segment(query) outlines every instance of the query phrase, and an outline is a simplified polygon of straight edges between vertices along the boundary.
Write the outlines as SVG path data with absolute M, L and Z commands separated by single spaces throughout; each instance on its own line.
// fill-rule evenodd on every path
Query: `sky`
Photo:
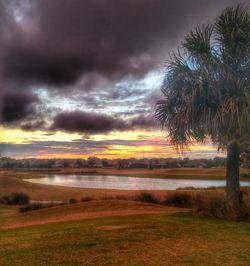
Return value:
M 163 130 L 154 117 L 155 106 L 158 100 L 162 99 L 161 86 L 166 70 L 166 63 L 172 52 L 177 50 L 186 34 L 198 24 L 205 24 L 210 22 L 227 6 L 238 3 L 234 0 L 72 0 L 0 0 L 0 156 L 19 158 L 87 158 L 91 156 L 106 158 L 178 157 L 182 156 L 194 158 L 211 158 L 218 155 L 217 148 L 209 142 L 192 147 L 180 155 L 169 143 L 167 132 Z M 248 1 L 240 1 L 244 4 L 249 4 Z

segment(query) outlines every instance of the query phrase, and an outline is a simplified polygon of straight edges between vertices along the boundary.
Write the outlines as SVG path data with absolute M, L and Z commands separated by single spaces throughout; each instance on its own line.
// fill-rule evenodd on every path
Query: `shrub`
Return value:
M 176 194 L 168 195 L 166 198 L 163 202 L 164 205 L 172 206 L 177 207 L 189 208 L 193 206 L 193 203 L 192 198 L 189 194 L 185 193 L 174 193 Z
M 19 192 L 16 192 L 12 193 L 13 194 L 3 196 L 0 201 L 2 204 L 6 204 L 19 205 L 24 205 L 29 203 L 29 199 L 28 195 L 24 194 L 26 193 Z
M 135 200 L 138 201 L 151 203 L 155 203 L 155 204 L 159 203 L 159 201 L 152 193 L 146 192 L 141 192 L 141 193 L 135 196 Z
M 16 193 L 12 193 L 10 196 L 12 204 L 19 205 L 23 205 L 28 204 L 30 200 L 28 195 L 24 194 L 26 193 L 18 192 L 14 192 Z
M 214 195 L 207 198 L 201 195 L 199 195 L 196 199 L 194 204 L 194 208 L 193 210 L 194 214 L 222 219 L 232 220 L 237 221 L 250 221 L 250 205 L 245 202 L 241 201 L 241 203 L 240 207 L 237 212 L 228 203 L 225 196 Z
M 194 213 L 197 214 L 205 216 L 207 216 L 219 218 L 230 218 L 229 216 L 233 215 L 231 214 L 233 213 L 229 210 L 225 197 L 217 196 L 213 196 L 209 198 L 201 197 L 197 197 L 197 198 L 194 205 Z
M 78 202 L 77 199 L 73 198 L 70 198 L 69 201 L 70 204 L 73 204 Z

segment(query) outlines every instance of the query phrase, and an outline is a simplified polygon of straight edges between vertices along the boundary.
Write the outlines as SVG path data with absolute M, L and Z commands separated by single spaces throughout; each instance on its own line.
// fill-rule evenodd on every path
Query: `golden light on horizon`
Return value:
M 41 147 L 42 148 L 33 153 L 27 154 L 16 154 L 14 158 L 39 158 L 43 159 L 56 158 L 68 158 L 75 159 L 79 158 L 86 159 L 92 156 L 103 158 L 115 159 L 118 158 L 129 158 L 133 157 L 137 158 L 176 157 L 174 158 L 189 156 L 196 153 L 204 153 L 208 152 L 216 154 L 217 149 L 210 144 L 204 145 L 196 145 L 191 147 L 187 150 L 184 150 L 182 154 L 178 154 L 174 146 L 169 145 L 165 134 L 159 130 L 139 130 L 119 132 L 115 131 L 108 134 L 100 134 L 88 136 L 83 136 L 77 133 L 72 134 L 58 131 L 49 133 L 44 131 L 36 131 L 32 132 L 9 128 L 0 128 L 2 143 L 18 145 L 31 145 L 38 142 Z M 96 143 L 96 148 L 88 147 L 88 143 Z M 84 150 L 86 145 L 87 152 Z M 118 142 L 124 142 L 122 144 Z M 102 148 L 99 146 L 105 146 Z

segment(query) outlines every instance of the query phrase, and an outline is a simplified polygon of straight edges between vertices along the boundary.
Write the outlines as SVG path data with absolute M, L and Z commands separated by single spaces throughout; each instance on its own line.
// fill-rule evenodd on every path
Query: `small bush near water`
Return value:
M 24 205 L 29 203 L 29 200 L 30 202 L 29 196 L 24 193 L 20 192 L 15 192 L 9 195 L 6 195 L 0 198 L 0 203 L 4 204 L 13 205 Z
M 241 202 L 241 206 L 237 212 L 234 211 L 232 207 L 229 206 L 225 196 L 221 195 L 215 195 L 208 197 L 207 197 L 203 195 L 197 195 L 199 196 L 194 199 L 194 204 L 193 213 L 194 215 L 198 215 L 223 219 L 248 222 L 250 221 L 250 206 L 247 200 Z
M 152 193 L 146 192 L 141 192 L 141 193 L 135 196 L 135 200 L 138 201 L 150 203 L 154 203 L 155 204 L 159 203 L 159 201 Z
M 193 205 L 193 203 L 191 195 L 187 193 L 174 193 L 176 194 L 168 195 L 166 198 L 163 202 L 164 205 L 178 207 L 187 208 L 191 208 Z
M 69 200 L 69 204 L 73 204 L 78 202 L 79 201 L 75 198 L 70 198 Z
M 194 214 L 198 214 L 198 215 L 214 217 L 219 218 L 226 218 L 228 215 L 228 210 L 227 203 L 224 197 L 216 196 L 212 196 L 214 197 L 207 198 L 200 196 L 199 196 L 195 199 L 194 210 Z

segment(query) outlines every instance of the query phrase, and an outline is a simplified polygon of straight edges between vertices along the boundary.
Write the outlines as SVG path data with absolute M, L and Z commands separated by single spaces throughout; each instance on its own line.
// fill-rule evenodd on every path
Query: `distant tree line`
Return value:
M 92 168 L 96 167 L 111 168 L 125 169 L 128 168 L 146 168 L 150 169 L 163 168 L 178 168 L 182 167 L 201 168 L 222 167 L 226 166 L 226 159 L 222 157 L 215 157 L 212 159 L 195 159 L 185 158 L 181 159 L 177 158 L 164 158 L 142 159 L 137 159 L 133 158 L 127 159 L 100 159 L 96 157 L 89 157 L 87 160 L 83 159 L 19 159 L 21 160 L 10 158 L 2 157 L 0 160 L 0 168 L 85 168 Z

